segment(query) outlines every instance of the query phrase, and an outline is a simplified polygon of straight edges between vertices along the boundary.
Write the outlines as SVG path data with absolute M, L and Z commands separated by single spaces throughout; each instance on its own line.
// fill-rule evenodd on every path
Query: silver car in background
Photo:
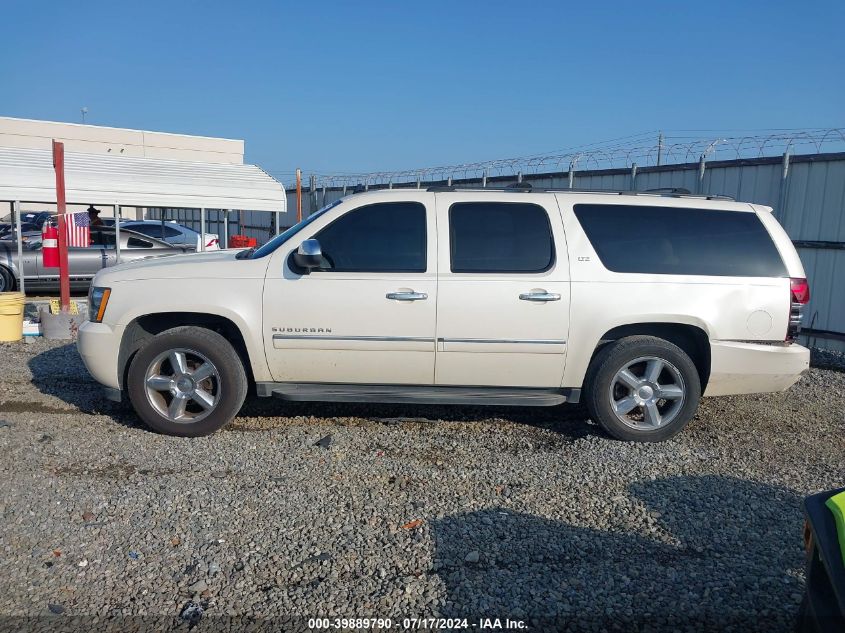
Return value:
M 121 231 L 125 228 L 173 245 L 185 245 L 194 248 L 198 251 L 202 250 L 200 233 L 190 228 L 172 221 L 140 220 L 121 220 Z M 205 232 L 204 237 L 204 247 L 206 251 L 220 250 L 219 235 Z M 114 220 L 110 218 L 104 220 L 110 226 L 114 226 Z
M 24 274 L 26 290 L 57 290 L 59 286 L 58 268 L 46 268 L 42 266 L 41 232 L 23 233 L 24 245 L 22 267 L 18 260 L 16 240 L 0 239 L 0 293 L 18 288 L 21 268 Z M 102 268 L 116 264 L 115 228 L 106 226 L 91 227 L 91 244 L 87 247 L 69 247 L 68 258 L 71 290 L 86 291 L 94 275 Z M 194 252 L 194 245 L 173 245 L 121 227 L 120 237 L 121 262 L 128 262 L 142 259 Z

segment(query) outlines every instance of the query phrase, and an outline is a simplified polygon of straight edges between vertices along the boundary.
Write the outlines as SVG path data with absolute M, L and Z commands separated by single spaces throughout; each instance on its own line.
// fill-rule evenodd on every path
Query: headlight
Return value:
M 102 321 L 110 295 L 111 290 L 109 288 L 97 287 L 92 287 L 89 293 L 89 312 L 88 317 L 90 321 L 98 323 Z

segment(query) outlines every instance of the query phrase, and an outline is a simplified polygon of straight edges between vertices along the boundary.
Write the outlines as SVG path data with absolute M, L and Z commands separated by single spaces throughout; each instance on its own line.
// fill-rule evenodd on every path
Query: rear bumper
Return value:
M 787 345 L 775 345 L 739 342 L 713 341 L 711 345 L 711 370 L 705 396 L 714 396 L 783 391 L 792 386 L 809 367 L 810 353 L 808 349 L 797 344 Z
M 120 341 L 122 332 L 122 328 L 113 328 L 107 324 L 85 321 L 79 329 L 77 347 L 85 365 L 89 372 L 97 382 L 112 390 L 120 390 L 120 385 L 118 370 L 118 361 Z

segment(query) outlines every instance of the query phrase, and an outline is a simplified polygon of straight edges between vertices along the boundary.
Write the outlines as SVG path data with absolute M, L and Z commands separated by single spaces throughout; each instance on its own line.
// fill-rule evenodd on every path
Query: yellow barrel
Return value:
M 25 301 L 25 294 L 18 292 L 2 292 L 0 295 L 0 341 L 17 341 L 21 339 L 23 335 L 23 317 Z

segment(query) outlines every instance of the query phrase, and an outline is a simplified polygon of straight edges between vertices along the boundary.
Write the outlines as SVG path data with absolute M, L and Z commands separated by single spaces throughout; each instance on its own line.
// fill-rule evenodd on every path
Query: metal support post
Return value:
M 116 264 L 121 264 L 121 248 L 120 231 L 121 209 L 120 204 L 114 203 L 115 225 L 115 246 Z
M 18 270 L 19 276 L 18 289 L 21 293 L 25 293 L 24 264 L 23 259 L 22 236 L 22 222 L 20 201 L 15 201 L 13 204 L 13 212 L 15 224 L 18 260 Z
M 205 251 L 206 235 L 206 209 L 201 207 L 200 212 L 200 249 L 203 253 Z
M 419 189 L 421 188 L 421 177 L 418 173 L 416 181 L 416 188 Z
M 775 211 L 775 217 L 782 223 L 783 223 L 785 216 L 788 186 L 789 169 L 791 158 L 791 151 L 788 146 L 783 155 L 782 168 L 782 173 L 779 188 L 778 207 Z
M 631 173 L 631 190 L 636 192 L 637 164 L 632 162 Z
M 276 235 L 279 235 L 281 232 L 281 228 L 280 224 L 281 220 L 281 212 L 276 210 L 275 215 L 275 227 Z
M 53 140 L 53 161 L 56 178 L 56 190 L 58 225 L 59 269 L 60 287 L 60 304 L 62 312 L 67 313 L 70 307 L 69 273 L 66 214 L 65 181 L 64 166 L 64 143 Z
M 657 164 L 658 166 L 662 165 L 662 161 L 664 148 L 664 139 L 665 141 L 664 134 L 660 130 L 658 138 L 658 145 Z
M 698 178 L 698 192 L 699 194 L 703 193 L 704 189 L 704 179 L 706 167 L 706 161 L 705 156 L 706 155 L 702 154 L 699 161 Z
M 486 169 L 483 173 L 482 178 L 482 188 L 486 188 L 487 186 L 487 172 Z
M 520 184 L 523 182 L 523 175 L 521 171 L 519 171 L 517 175 L 517 183 Z
M 571 189 L 574 187 L 574 170 L 578 160 L 580 158 L 580 154 L 574 157 L 570 162 L 568 173 L 568 188 Z
M 222 236 L 222 243 L 221 248 L 225 250 L 228 248 L 229 219 L 230 210 L 226 208 L 223 212 L 224 218 Z

